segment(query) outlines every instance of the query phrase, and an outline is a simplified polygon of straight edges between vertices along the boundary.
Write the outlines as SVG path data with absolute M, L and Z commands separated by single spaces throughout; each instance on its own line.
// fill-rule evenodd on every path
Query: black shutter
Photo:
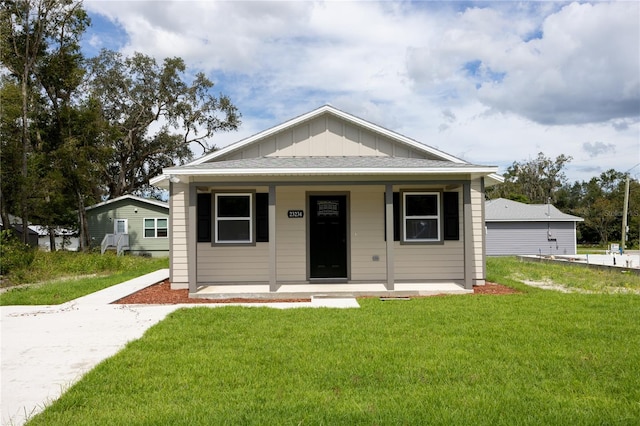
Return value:
M 394 241 L 400 241 L 400 225 L 401 221 L 400 212 L 400 192 L 393 192 L 393 229 Z M 384 228 L 384 239 L 386 242 L 386 207 L 385 207 L 384 214 L 385 225 Z M 385 206 L 386 206 L 386 195 L 385 197 Z
M 256 242 L 269 242 L 269 220 L 268 216 L 269 198 L 269 193 L 256 193 Z
M 443 208 L 444 230 L 444 240 L 459 240 L 460 237 L 459 232 L 459 193 L 455 192 L 443 192 Z
M 197 195 L 197 242 L 211 242 L 212 220 L 212 213 L 211 209 L 212 205 L 211 193 L 201 193 Z

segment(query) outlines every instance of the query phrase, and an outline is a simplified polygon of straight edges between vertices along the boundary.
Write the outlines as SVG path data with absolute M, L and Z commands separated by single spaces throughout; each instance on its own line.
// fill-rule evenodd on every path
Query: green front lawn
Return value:
M 15 286 L 6 289 L 0 296 L 0 305 L 54 305 L 63 303 L 92 293 L 154 271 L 169 267 L 168 258 L 148 258 L 137 256 L 116 256 L 110 253 L 103 255 L 93 253 L 57 252 L 52 253 L 37 251 L 35 255 L 35 260 L 29 267 L 22 270 L 13 271 L 8 278 Z
M 167 425 L 253 424 L 258 425 L 344 425 L 437 424 L 446 425 L 637 424 L 640 412 L 640 296 L 612 294 L 567 294 L 533 289 L 519 294 L 496 296 L 461 295 L 383 302 L 377 299 L 360 299 L 361 308 L 345 310 L 327 309 L 212 308 L 202 307 L 179 310 L 89 373 L 28 425 Z M 513 267 L 490 264 L 490 279 L 518 285 Z

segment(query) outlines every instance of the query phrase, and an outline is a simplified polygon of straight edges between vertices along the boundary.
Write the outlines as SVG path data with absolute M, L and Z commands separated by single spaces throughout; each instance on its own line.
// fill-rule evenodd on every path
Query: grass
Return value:
M 117 256 L 110 254 L 103 255 L 90 253 L 60 252 L 49 253 L 38 251 L 32 265 L 28 269 L 16 271 L 9 276 L 13 284 L 22 284 L 8 290 L 0 295 L 0 305 L 51 305 L 60 304 L 153 271 L 163 268 L 168 268 L 168 258 L 147 258 L 136 256 Z
M 522 284 L 524 280 L 555 283 L 570 288 L 585 290 L 592 292 L 610 293 L 624 291 L 640 291 L 640 276 L 633 274 L 616 270 L 597 270 L 578 265 L 530 262 L 522 262 L 513 257 L 491 257 L 487 259 L 488 280 L 510 285 L 526 291 L 527 287 Z
M 496 296 L 453 296 L 422 298 L 386 303 L 376 299 L 360 299 L 361 308 L 346 310 L 314 309 L 277 310 L 265 308 L 193 308 L 176 311 L 116 355 L 98 365 L 42 413 L 33 418 L 28 425 L 156 425 L 264 424 L 293 425 L 423 424 L 442 425 L 637 424 L 640 411 L 640 296 L 619 294 L 566 294 L 529 288 L 518 282 L 521 276 L 545 276 L 550 265 L 521 263 L 513 259 L 488 259 L 489 279 L 526 290 L 519 294 Z M 554 279 L 565 280 L 552 269 Z M 581 273 L 592 274 L 591 270 L 580 268 Z

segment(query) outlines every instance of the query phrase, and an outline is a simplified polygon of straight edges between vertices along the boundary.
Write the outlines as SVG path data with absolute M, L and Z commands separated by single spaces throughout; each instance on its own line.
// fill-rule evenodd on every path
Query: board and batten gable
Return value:
M 99 247 L 105 235 L 115 233 L 114 224 L 117 219 L 126 219 L 128 228 L 130 253 L 158 257 L 169 256 L 169 236 L 160 238 L 144 238 L 144 219 L 169 219 L 169 206 L 164 207 L 157 204 L 162 203 L 150 203 L 141 201 L 135 197 L 124 196 L 114 200 L 96 204 L 87 208 L 87 219 L 92 247 Z
M 250 145 L 216 158 L 215 161 L 237 160 L 250 158 L 271 157 L 308 157 L 355 156 L 379 156 L 433 159 L 438 158 L 404 144 L 392 140 L 385 136 L 363 128 L 358 127 L 338 117 L 327 115 L 323 115 L 288 128 Z

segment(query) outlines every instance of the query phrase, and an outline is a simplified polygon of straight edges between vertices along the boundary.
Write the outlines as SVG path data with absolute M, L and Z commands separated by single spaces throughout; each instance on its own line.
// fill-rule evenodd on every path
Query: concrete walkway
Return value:
M 1 425 L 22 426 L 29 418 L 41 411 L 97 364 L 121 350 L 128 342 L 140 338 L 148 328 L 162 320 L 170 313 L 180 308 L 201 306 L 214 307 L 229 306 L 222 304 L 147 305 L 111 305 L 114 301 L 168 278 L 170 270 L 164 269 L 57 306 L 0 306 L 1 321 L 0 326 L 1 357 L 0 362 L 1 381 L 0 394 Z M 247 304 L 243 306 L 267 306 L 275 308 L 314 307 L 353 308 L 360 307 L 354 298 L 318 298 L 306 303 L 283 303 Z

